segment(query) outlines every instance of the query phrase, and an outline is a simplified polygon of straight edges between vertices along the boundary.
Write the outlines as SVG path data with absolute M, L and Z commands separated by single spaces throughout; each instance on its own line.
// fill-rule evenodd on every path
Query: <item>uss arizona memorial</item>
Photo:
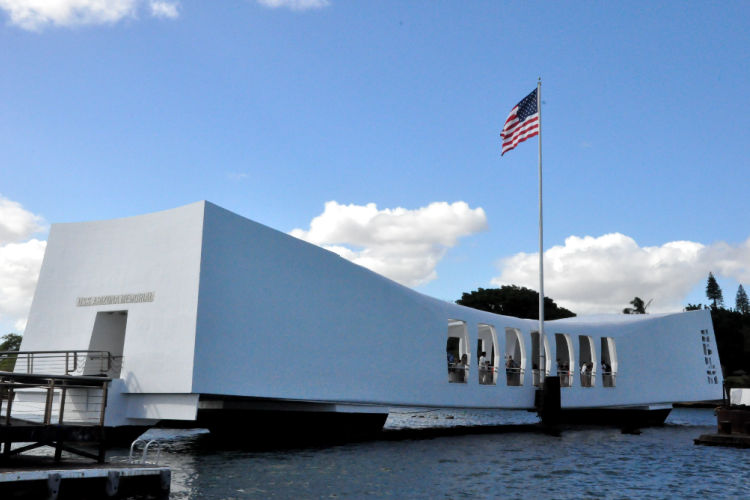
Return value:
M 107 398 L 106 426 L 137 429 L 167 420 L 208 427 L 217 432 L 275 426 L 313 431 L 322 426 L 381 427 L 390 408 L 402 406 L 446 408 L 533 409 L 538 383 L 547 376 L 559 376 L 562 411 L 623 410 L 665 410 L 675 401 L 695 401 L 721 398 L 722 379 L 710 315 L 705 310 L 663 315 L 621 315 L 571 318 L 545 322 L 546 337 L 540 341 L 536 321 L 497 315 L 424 296 L 318 247 L 252 221 L 205 201 L 165 211 L 115 220 L 53 224 L 22 344 L 22 351 L 79 350 L 106 352 L 115 361 L 106 374 L 112 378 Z M 542 346 L 542 372 L 536 365 Z

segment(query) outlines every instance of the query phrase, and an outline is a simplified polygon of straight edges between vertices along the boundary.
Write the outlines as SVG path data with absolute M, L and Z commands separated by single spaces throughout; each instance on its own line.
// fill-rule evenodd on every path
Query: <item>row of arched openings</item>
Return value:
M 496 385 L 501 382 L 508 386 L 524 386 L 530 366 L 531 383 L 539 387 L 543 379 L 553 373 L 560 378 L 560 387 L 572 387 L 577 384 L 588 389 L 597 385 L 597 375 L 601 375 L 601 386 L 606 387 L 615 387 L 618 365 L 614 338 L 601 336 L 599 343 L 600 348 L 598 358 L 593 337 L 585 335 L 577 335 L 577 350 L 572 339 L 576 337 L 563 333 L 555 333 L 555 359 L 553 364 L 549 342 L 546 335 L 541 343 L 539 331 L 530 332 L 531 350 L 528 357 L 524 337 L 518 328 L 505 327 L 504 348 L 501 352 L 496 331 L 492 325 L 478 324 L 476 351 L 471 353 L 467 324 L 461 320 L 449 320 L 446 349 L 449 383 L 467 383 L 471 381 L 472 366 L 476 367 L 476 379 L 480 385 Z

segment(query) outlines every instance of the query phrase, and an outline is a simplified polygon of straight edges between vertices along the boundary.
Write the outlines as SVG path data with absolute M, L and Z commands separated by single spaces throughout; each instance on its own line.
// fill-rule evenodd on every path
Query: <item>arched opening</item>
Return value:
M 470 364 L 470 358 L 468 332 L 465 322 L 460 320 L 448 320 L 448 335 L 446 348 L 449 382 L 454 383 L 467 383 Z
M 602 383 L 604 387 L 615 387 L 618 366 L 615 343 L 614 339 L 610 337 L 603 337 L 601 340 L 602 376 Z
M 526 364 L 526 356 L 525 347 L 520 330 L 514 328 L 506 327 L 505 332 L 506 336 L 505 349 L 506 356 L 505 361 L 507 386 L 522 386 L 524 382 L 524 376 Z
M 582 387 L 595 387 L 595 377 L 597 369 L 597 363 L 595 350 L 592 337 L 589 336 L 579 335 L 580 376 L 581 384 Z
M 550 350 L 548 340 L 545 334 L 543 338 L 541 350 L 541 365 L 542 369 L 540 371 L 540 335 L 538 331 L 531 331 L 532 345 L 532 357 L 531 361 L 532 365 L 532 375 L 534 387 L 535 386 L 541 387 L 544 380 L 549 374 L 550 371 L 551 361 L 548 354 Z
M 497 380 L 497 369 L 499 358 L 499 353 L 497 347 L 497 338 L 495 330 L 491 325 L 479 324 L 478 328 L 477 351 L 479 383 L 483 385 L 495 385 Z
M 560 387 L 571 387 L 573 384 L 573 374 L 575 363 L 574 354 L 570 337 L 568 334 L 555 333 L 556 353 L 556 358 L 557 374 L 560 378 Z

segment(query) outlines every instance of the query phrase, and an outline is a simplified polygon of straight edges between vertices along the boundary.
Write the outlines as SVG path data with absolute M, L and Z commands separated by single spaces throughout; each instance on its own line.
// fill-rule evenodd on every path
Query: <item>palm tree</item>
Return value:
M 624 314 L 647 314 L 646 311 L 647 307 L 649 306 L 653 299 L 649 300 L 646 304 L 642 299 L 636 296 L 630 303 L 634 307 L 630 308 L 624 308 L 623 311 Z

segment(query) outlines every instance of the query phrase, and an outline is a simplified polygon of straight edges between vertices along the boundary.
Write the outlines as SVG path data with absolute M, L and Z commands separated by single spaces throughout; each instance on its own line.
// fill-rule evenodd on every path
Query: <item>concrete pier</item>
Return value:
M 10 464 L 0 465 L 0 498 L 36 498 L 61 499 L 129 497 L 134 495 L 167 498 L 170 490 L 171 474 L 169 467 L 143 464 L 44 464 L 43 456 L 38 460 L 18 460 Z
M 695 444 L 715 446 L 724 446 L 740 448 L 750 448 L 750 407 L 743 405 L 736 405 L 732 406 L 723 406 L 716 409 L 717 421 L 717 433 L 713 434 L 705 434 L 700 436 L 694 440 Z

